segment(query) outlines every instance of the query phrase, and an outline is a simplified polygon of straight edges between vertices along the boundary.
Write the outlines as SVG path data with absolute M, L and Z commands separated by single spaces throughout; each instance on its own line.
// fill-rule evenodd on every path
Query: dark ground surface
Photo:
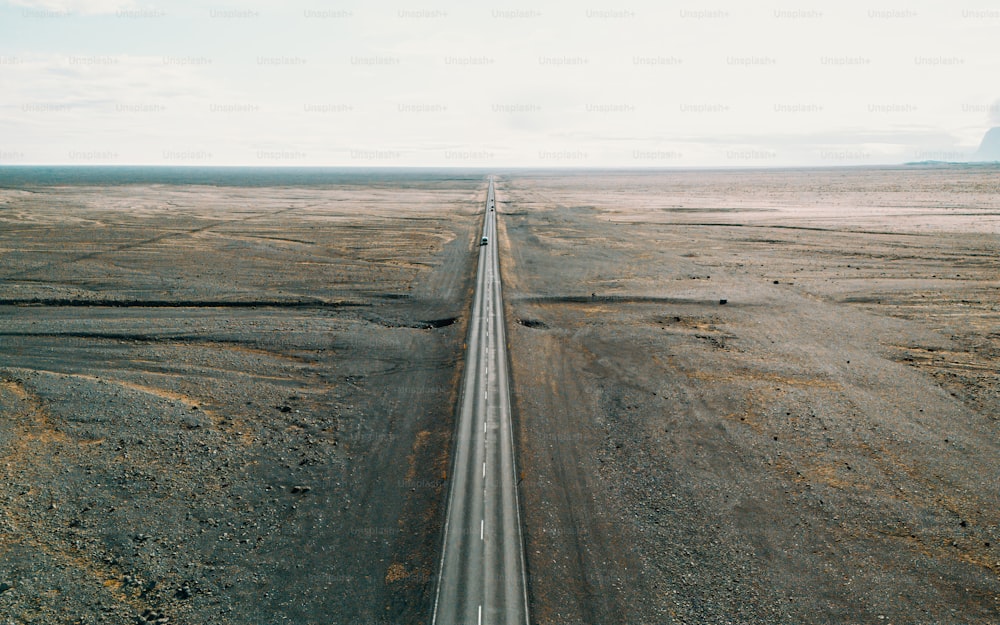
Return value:
M 1000 620 L 1000 383 L 999 196 L 995 169 L 502 175 L 497 182 L 502 269 L 504 273 L 533 618 L 536 623 L 994 623 Z M 0 189 L 0 623 L 135 623 L 152 609 L 178 624 L 421 623 L 430 616 L 454 409 L 485 177 L 429 175 L 279 187 L 280 178 L 252 187 L 169 184 L 5 184 Z
M 825 172 L 719 172 L 630 175 L 523 175 L 498 178 L 497 193 L 514 388 L 520 431 L 522 491 L 533 616 L 536 623 L 1000 623 L 1000 258 L 1000 190 L 996 170 L 842 170 Z
M 406 178 L 373 185 L 366 180 L 300 188 L 252 188 L 147 184 L 116 186 L 40 186 L 0 190 L 0 581 L 0 623 L 137 623 L 164 615 L 173 623 L 237 624 L 420 623 L 430 614 L 456 389 L 485 180 L 476 174 L 459 180 Z

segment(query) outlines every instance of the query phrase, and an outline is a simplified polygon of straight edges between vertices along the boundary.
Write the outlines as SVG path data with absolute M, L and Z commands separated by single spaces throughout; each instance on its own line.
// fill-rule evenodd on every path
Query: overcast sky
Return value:
M 975 151 L 987 128 L 1000 124 L 1000 6 L 989 0 L 881 2 L 677 2 L 673 1 L 555 2 L 379 2 L 241 1 L 0 0 L 0 163 L 99 164 L 677 167 L 872 164 L 924 160 L 959 160 Z

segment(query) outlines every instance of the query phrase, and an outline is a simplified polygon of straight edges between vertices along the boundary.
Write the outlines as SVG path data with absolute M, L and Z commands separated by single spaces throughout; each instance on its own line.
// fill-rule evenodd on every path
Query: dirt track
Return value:
M 849 171 L 825 172 L 720 172 L 630 175 L 523 175 L 500 178 L 497 183 L 516 405 L 519 413 L 527 549 L 535 623 L 995 623 L 1000 617 L 1000 407 L 999 208 L 995 171 Z

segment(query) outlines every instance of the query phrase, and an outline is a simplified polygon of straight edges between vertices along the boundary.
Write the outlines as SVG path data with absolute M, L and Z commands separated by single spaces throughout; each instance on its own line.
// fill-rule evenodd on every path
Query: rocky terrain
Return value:
M 497 178 L 498 209 L 522 471 L 522 491 L 533 616 L 536 623 L 996 623 L 1000 618 L 1000 264 L 1000 186 L 995 171 L 941 168 L 808 171 L 522 174 Z
M 0 624 L 106 623 L 297 624 L 425 622 L 430 613 L 457 382 L 485 178 L 420 175 L 379 182 L 346 176 L 331 183 L 283 187 L 147 182 L 117 185 L 93 183 L 0 185 L 0 352 Z
M 1000 190 L 994 168 L 925 168 L 695 172 L 510 172 L 497 176 L 497 201 L 532 618 L 541 625 L 592 623 L 994 623 L 1000 620 L 1000 296 Z M 486 176 L 473 172 L 343 173 L 331 176 L 255 173 L 251 182 L 214 173 L 130 180 L 18 178 L 3 172 L 0 192 L 0 623 L 378 624 L 430 621 L 456 398 Z

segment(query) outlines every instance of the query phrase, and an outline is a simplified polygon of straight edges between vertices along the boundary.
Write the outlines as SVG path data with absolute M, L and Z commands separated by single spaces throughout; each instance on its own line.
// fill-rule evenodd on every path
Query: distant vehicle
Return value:
M 488 237 L 483 236 L 481 240 L 480 245 L 483 246 L 488 244 Z

